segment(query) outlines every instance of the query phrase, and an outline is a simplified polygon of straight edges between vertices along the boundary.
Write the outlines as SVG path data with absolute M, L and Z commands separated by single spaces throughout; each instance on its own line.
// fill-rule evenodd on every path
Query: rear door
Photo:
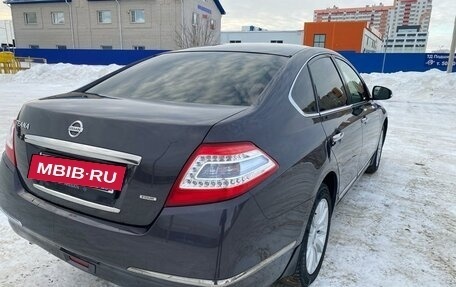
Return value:
M 346 89 L 349 95 L 349 100 L 361 118 L 363 135 L 363 140 L 362 138 L 363 145 L 360 156 L 358 169 L 361 170 L 366 167 L 377 147 L 381 125 L 381 112 L 377 108 L 370 100 L 368 91 L 366 86 L 355 70 L 346 62 L 340 58 L 336 58 L 335 61 L 344 80 Z
M 318 102 L 318 106 L 322 121 L 323 126 L 327 136 L 327 141 L 330 148 L 338 163 L 339 169 L 339 183 L 341 196 L 356 178 L 358 173 L 358 166 L 359 158 L 362 148 L 362 134 L 361 119 L 357 109 L 354 109 L 350 103 L 342 80 L 330 55 L 316 58 L 309 63 L 309 68 Z

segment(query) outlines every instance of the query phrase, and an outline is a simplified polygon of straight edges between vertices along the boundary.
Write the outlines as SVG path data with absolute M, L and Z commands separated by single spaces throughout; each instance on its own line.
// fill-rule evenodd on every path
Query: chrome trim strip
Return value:
M 341 200 L 356 181 L 357 180 L 362 176 L 369 165 L 370 161 L 370 158 L 363 168 L 359 171 L 357 175 L 349 184 L 343 191 L 339 196 L 339 200 Z
M 120 228 L 116 226 L 112 226 L 90 218 L 85 216 L 82 216 L 75 212 L 59 207 L 54 204 L 37 197 L 34 195 L 24 190 L 17 191 L 19 196 L 26 201 L 36 207 L 43 209 L 55 215 L 59 216 L 76 221 L 85 225 L 105 230 L 112 232 L 130 235 L 136 236 L 137 235 L 141 235 L 145 233 L 145 229 L 141 229 L 141 231 L 125 230 Z
M 175 283 L 185 284 L 187 285 L 204 287 L 215 286 L 219 286 L 213 280 L 209 280 L 190 278 L 183 277 L 172 275 L 164 274 L 156 272 L 141 269 L 133 267 L 130 267 L 126 269 L 131 272 L 163 280 Z
M 362 169 L 358 172 L 358 176 L 361 177 L 365 172 L 365 171 L 368 167 L 371 161 L 371 159 L 373 155 L 372 155 Z
M 305 113 L 302 111 L 294 100 L 292 96 L 292 92 L 296 82 L 302 71 L 308 64 L 309 62 L 315 58 L 324 55 L 336 56 L 335 55 L 327 53 L 318 53 L 307 60 L 303 65 L 299 71 L 292 84 L 291 88 L 289 92 L 288 98 L 291 103 L 299 113 L 305 117 L 310 118 L 321 116 L 323 116 L 347 110 L 353 108 L 354 104 L 349 105 L 317 113 Z
M 333 109 L 320 112 L 320 115 L 323 116 L 335 113 L 340 112 L 351 109 L 353 108 L 353 104 L 349 105 L 348 105 L 336 108 Z
M 71 142 L 50 138 L 27 134 L 25 136 L 25 142 L 38 146 L 75 155 L 93 158 L 119 163 L 131 165 L 139 165 L 142 158 L 139 156 L 131 154 L 93 146 Z
M 119 213 L 120 209 L 115 208 L 99 204 L 84 200 L 79 198 L 64 194 L 60 192 L 50 189 L 38 184 L 33 184 L 33 187 L 39 190 L 48 194 L 68 201 L 88 207 L 108 212 L 115 213 Z
M 304 68 L 308 65 L 308 63 L 316 57 L 327 54 L 328 53 L 318 53 L 307 60 L 300 69 L 295 78 L 293 81 L 293 82 L 288 95 L 288 98 L 291 103 L 299 113 L 305 117 L 306 117 L 310 118 L 320 116 L 319 113 L 305 113 L 302 111 L 294 100 L 292 96 L 292 92 L 299 76 Z
M 360 177 L 358 173 L 350 182 L 347 186 L 342 192 L 339 196 L 339 200 L 343 198 L 344 196 L 352 186 L 359 177 Z
M 233 277 L 226 279 L 217 281 L 216 284 L 218 286 L 228 286 L 236 283 L 252 275 L 257 272 L 263 268 L 267 265 L 271 263 L 275 260 L 294 248 L 296 245 L 296 241 L 294 241 L 283 248 L 271 256 L 250 269 Z
M 294 241 L 283 248 L 268 258 L 248 270 L 230 278 L 221 280 L 210 280 L 191 278 L 183 277 L 172 275 L 164 274 L 132 267 L 127 268 L 128 271 L 139 274 L 171 282 L 195 286 L 206 287 L 220 287 L 229 286 L 238 282 L 252 275 L 260 270 L 295 247 L 297 242 Z

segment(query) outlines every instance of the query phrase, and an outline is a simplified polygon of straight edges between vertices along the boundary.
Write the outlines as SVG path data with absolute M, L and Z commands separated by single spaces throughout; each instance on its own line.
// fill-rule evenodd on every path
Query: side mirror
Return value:
M 376 100 L 386 100 L 391 98 L 392 96 L 392 91 L 388 88 L 381 86 L 374 86 L 372 93 L 373 99 Z

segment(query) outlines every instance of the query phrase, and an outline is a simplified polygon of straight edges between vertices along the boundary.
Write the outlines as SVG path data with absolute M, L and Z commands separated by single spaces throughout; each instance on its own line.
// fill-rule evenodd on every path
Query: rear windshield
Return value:
M 161 55 L 140 63 L 125 70 L 90 88 L 86 92 L 98 94 L 104 96 L 143 100 L 148 101 L 163 101 L 193 103 L 245 106 L 254 104 L 261 93 L 277 72 L 287 61 L 286 57 L 264 54 L 226 52 L 181 52 Z

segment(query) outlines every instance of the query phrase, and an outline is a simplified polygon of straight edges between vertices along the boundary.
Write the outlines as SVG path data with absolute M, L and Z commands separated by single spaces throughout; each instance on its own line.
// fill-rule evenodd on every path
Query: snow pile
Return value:
M 11 75 L 1 75 L 0 81 L 14 82 L 19 83 L 42 82 L 51 83 L 74 82 L 83 83 L 88 83 L 120 68 L 121 66 L 113 64 L 108 66 L 99 66 L 77 65 L 60 63 L 58 64 L 43 64 L 35 65 L 30 69 L 18 72 L 17 74 Z
M 21 71 L 16 74 L 0 74 L 0 151 L 2 152 L 4 147 L 3 145 L 6 131 L 10 125 L 12 120 L 15 118 L 23 103 L 31 100 L 54 95 L 71 91 L 78 88 L 122 67 L 117 65 L 100 66 L 76 65 L 62 64 L 38 64 L 27 70 Z
M 436 69 L 435 69 L 424 72 L 400 72 L 388 74 L 373 73 L 369 74 L 362 74 L 363 78 L 369 86 L 380 85 L 390 88 L 393 92 L 393 98 L 391 101 L 403 100 L 402 101 L 416 102 L 418 101 L 422 102 L 445 103 L 443 102 L 455 103 L 456 83 L 456 73 L 451 73 L 449 74 Z M 450 93 L 449 91 L 454 91 Z
M 456 73 L 448 74 L 435 69 L 424 73 L 404 72 L 389 74 L 362 74 L 369 86 L 380 85 L 393 89 L 393 98 L 382 103 L 388 111 L 389 125 L 381 165 L 376 174 L 363 176 L 343 199 L 334 212 L 326 257 L 320 275 L 312 287 L 333 286 L 456 286 L 456 198 L 454 194 L 456 190 L 456 112 Z M 11 230 L 4 215 L 0 215 L 0 286 L 88 286 L 97 287 L 114 285 L 85 273 L 56 258 L 34 245 L 30 245 Z M 23 103 L 29 100 L 70 91 L 120 67 L 118 66 L 79 66 L 59 64 L 55 65 L 39 65 L 15 75 L 0 75 L 0 150 L 3 149 L 4 138 L 8 127 Z

